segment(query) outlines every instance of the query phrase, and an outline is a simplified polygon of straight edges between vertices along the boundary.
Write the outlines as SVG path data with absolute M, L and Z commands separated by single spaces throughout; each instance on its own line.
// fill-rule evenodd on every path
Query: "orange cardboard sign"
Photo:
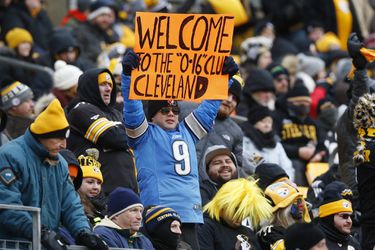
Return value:
M 184 100 L 199 101 L 205 99 L 226 99 L 228 91 L 228 75 L 222 75 L 222 69 L 225 57 L 229 55 L 231 50 L 234 24 L 234 17 L 227 15 L 172 14 L 137 12 L 135 22 L 135 46 L 134 50 L 141 58 L 139 68 L 132 71 L 132 79 L 130 93 L 130 99 L 154 100 Z

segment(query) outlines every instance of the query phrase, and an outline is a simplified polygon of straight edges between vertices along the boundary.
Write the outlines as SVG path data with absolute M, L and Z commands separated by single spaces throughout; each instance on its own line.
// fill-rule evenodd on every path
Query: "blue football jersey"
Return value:
M 138 175 L 138 181 L 140 189 L 140 195 L 144 206 L 153 205 L 162 205 L 170 207 L 177 211 L 180 215 L 183 223 L 203 223 L 203 220 L 199 187 L 198 166 L 195 145 L 211 128 L 220 105 L 221 101 L 203 101 L 196 110 L 186 117 L 184 121 L 178 124 L 175 130 L 167 131 L 152 123 L 148 123 L 144 114 L 141 101 L 131 100 L 128 99 L 129 93 L 130 77 L 123 75 L 122 85 L 124 98 L 124 121 L 129 140 L 129 145 L 134 151 Z

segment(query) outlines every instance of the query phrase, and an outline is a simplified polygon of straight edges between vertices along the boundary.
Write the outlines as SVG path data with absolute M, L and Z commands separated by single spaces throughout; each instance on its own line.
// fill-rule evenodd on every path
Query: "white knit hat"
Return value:
M 78 84 L 78 81 L 79 77 L 83 72 L 77 67 L 76 66 L 67 64 L 66 62 L 61 60 L 57 60 L 54 65 L 55 69 L 54 78 L 54 87 L 57 89 L 62 90 L 66 90 Z

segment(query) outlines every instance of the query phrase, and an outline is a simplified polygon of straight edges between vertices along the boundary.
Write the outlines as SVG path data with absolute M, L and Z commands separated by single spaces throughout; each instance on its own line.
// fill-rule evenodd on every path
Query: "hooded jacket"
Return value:
M 221 186 L 223 184 L 219 184 L 210 179 L 210 178 L 207 172 L 207 165 L 206 158 L 208 154 L 215 150 L 219 148 L 224 148 L 226 147 L 221 145 L 216 147 L 214 146 L 209 147 L 206 151 L 203 158 L 202 159 L 202 163 L 201 170 L 203 171 L 200 177 L 201 177 L 200 186 L 200 190 L 202 201 L 202 206 L 206 205 L 209 201 L 211 201 Z M 237 160 L 234 154 L 231 151 L 231 155 L 230 157 L 232 160 L 237 170 L 237 174 L 236 178 L 238 178 L 239 173 L 238 172 L 238 165 Z
M 68 120 L 71 127 L 71 133 L 66 146 L 77 155 L 83 154 L 87 148 L 97 148 L 100 152 L 98 161 L 102 164 L 101 170 L 104 179 L 103 188 L 105 194 L 108 194 L 114 189 L 119 186 L 128 187 L 137 192 L 138 190 L 135 174 L 135 168 L 132 155 L 127 144 L 127 137 L 124 126 L 122 124 L 122 116 L 120 112 L 114 108 L 116 96 L 116 88 L 112 88 L 110 104 L 106 105 L 103 101 L 100 94 L 98 82 L 98 74 L 105 72 L 110 72 L 106 69 L 90 69 L 83 74 L 79 79 L 78 92 L 78 99 L 75 106 L 69 110 L 68 116 Z M 111 73 L 112 81 L 115 82 Z
M 108 245 L 109 247 L 122 248 L 132 248 L 150 250 L 154 249 L 150 240 L 140 233 L 136 232 L 137 233 L 131 235 L 129 229 L 123 229 L 120 227 L 107 217 L 106 217 L 100 221 L 94 228 L 94 232 L 100 236 Z
M 57 155 L 59 160 L 57 165 L 50 165 L 43 160 L 50 154 L 33 136 L 28 129 L 24 135 L 4 145 L 0 149 L 0 183 L 1 203 L 19 205 L 32 206 L 41 208 L 41 224 L 52 230 L 57 231 L 61 222 L 75 238 L 81 230 L 91 230 L 79 199 L 69 178 L 67 164 L 61 155 Z M 0 238 L 5 239 L 32 240 L 32 218 L 30 213 L 24 211 L 8 210 L 0 210 Z

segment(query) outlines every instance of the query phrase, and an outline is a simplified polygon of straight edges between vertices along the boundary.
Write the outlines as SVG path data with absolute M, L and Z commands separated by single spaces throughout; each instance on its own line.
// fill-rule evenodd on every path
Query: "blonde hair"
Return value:
M 239 179 L 231 180 L 223 185 L 219 190 L 211 201 L 205 206 L 203 211 L 208 213 L 211 218 L 217 221 L 221 221 L 220 215 L 221 215 L 234 221 L 242 221 L 246 218 L 250 218 L 251 222 L 254 227 L 258 227 L 262 221 L 268 220 L 272 215 L 272 207 L 269 200 L 265 198 L 263 191 L 257 186 L 256 181 L 252 178 L 247 179 L 241 178 Z
M 271 224 L 275 225 L 280 226 L 286 229 L 287 228 L 293 224 L 297 222 L 291 215 L 291 203 L 290 205 L 284 208 L 279 209 L 276 211 L 275 211 L 272 219 Z

